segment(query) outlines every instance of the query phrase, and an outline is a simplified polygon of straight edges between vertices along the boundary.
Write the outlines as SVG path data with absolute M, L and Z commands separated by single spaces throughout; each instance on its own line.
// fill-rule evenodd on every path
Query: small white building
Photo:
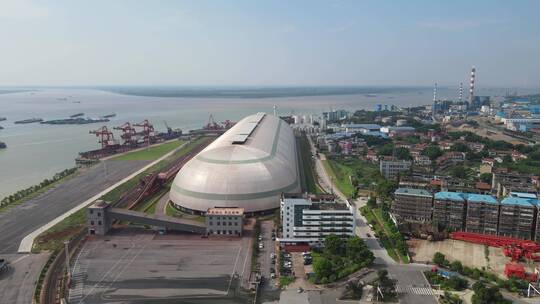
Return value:
M 323 245 L 325 237 L 332 234 L 345 238 L 355 235 L 355 228 L 354 209 L 349 202 L 328 201 L 318 200 L 313 197 L 307 197 L 300 195 L 284 195 L 281 199 L 280 212 L 282 223 L 282 238 L 279 238 L 280 245 L 293 245 L 308 244 L 312 246 L 319 246 Z
M 217 207 L 213 208 L 209 208 L 206 213 L 207 234 L 222 235 L 229 235 L 242 236 L 244 210 L 243 208 L 227 207 Z

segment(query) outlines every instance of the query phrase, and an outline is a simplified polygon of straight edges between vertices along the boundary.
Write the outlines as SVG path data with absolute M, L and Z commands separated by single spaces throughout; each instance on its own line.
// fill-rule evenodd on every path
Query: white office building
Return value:
M 312 246 L 322 246 L 327 235 L 334 234 L 346 238 L 354 235 L 355 228 L 354 209 L 348 202 L 328 201 L 321 200 L 316 197 L 305 197 L 301 195 L 291 196 L 284 195 L 281 200 L 280 210 L 282 222 L 282 238 L 278 239 L 281 245 L 293 245 L 308 244 Z

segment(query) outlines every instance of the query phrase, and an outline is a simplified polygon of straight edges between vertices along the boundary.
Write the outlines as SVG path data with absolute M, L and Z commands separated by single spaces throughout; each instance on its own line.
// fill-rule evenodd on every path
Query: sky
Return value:
M 455 85 L 460 82 L 467 83 L 471 66 L 476 65 L 478 86 L 539 88 L 540 84 L 540 1 L 323 1 L 235 1 L 231 0 L 197 1 L 143 1 L 102 0 L 82 1 L 0 0 L 0 86 L 90 86 L 99 85 L 236 86 L 431 86 L 435 81 L 442 85 Z

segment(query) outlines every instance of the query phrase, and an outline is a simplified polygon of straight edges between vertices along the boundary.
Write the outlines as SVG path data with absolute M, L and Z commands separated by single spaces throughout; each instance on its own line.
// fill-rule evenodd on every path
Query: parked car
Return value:
M 370 233 L 366 233 L 367 237 L 371 238 L 371 234 Z

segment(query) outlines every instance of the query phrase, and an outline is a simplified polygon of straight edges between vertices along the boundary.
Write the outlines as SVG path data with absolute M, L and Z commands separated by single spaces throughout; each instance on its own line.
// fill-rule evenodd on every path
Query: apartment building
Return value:
M 455 192 L 436 192 L 434 196 L 433 215 L 433 222 L 440 224 L 449 229 L 455 231 L 459 231 L 463 230 L 465 225 L 466 199 L 467 195 L 465 193 Z
M 395 199 L 391 207 L 391 211 L 398 221 L 428 222 L 431 221 L 433 209 L 433 195 L 428 191 L 422 189 L 406 188 L 398 188 L 394 194 Z
M 387 178 L 394 178 L 398 176 L 402 172 L 409 170 L 413 162 L 406 160 L 400 160 L 390 157 L 386 157 L 388 158 L 381 159 L 379 165 L 380 163 L 380 173 Z
M 523 239 L 532 239 L 533 234 L 533 230 L 532 228 L 535 220 L 536 212 L 536 199 L 533 200 L 519 197 L 506 197 L 501 202 L 499 220 L 499 227 L 498 231 L 499 235 Z
M 467 194 L 467 209 L 465 229 L 467 232 L 471 232 L 497 235 L 499 210 L 500 204 L 492 195 L 472 194 Z

